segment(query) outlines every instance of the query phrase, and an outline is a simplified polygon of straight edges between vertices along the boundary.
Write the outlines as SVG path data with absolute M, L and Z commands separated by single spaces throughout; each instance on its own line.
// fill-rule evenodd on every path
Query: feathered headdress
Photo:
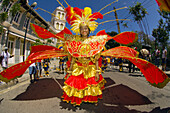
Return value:
M 87 25 L 92 33 L 98 26 L 98 24 L 95 20 L 99 19 L 103 19 L 103 15 L 99 12 L 96 12 L 92 14 L 92 12 L 91 8 L 87 7 L 85 7 L 83 11 L 83 9 L 80 9 L 76 7 L 74 7 L 74 8 L 69 6 L 65 9 L 67 13 L 66 14 L 66 18 L 67 22 L 71 25 L 72 28 L 70 29 L 77 34 L 81 33 L 80 32 L 80 26 L 84 26 Z

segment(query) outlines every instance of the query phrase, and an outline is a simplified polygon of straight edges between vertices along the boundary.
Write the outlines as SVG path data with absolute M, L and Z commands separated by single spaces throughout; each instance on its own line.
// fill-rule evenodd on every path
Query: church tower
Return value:
M 57 33 L 63 30 L 65 26 L 66 22 L 65 17 L 66 13 L 62 7 L 60 6 L 58 7 L 57 7 L 53 13 L 54 14 L 53 16 L 52 14 L 51 23 L 54 27 L 54 29 L 55 29 Z
M 51 25 L 52 25 L 54 29 L 53 29 L 55 33 L 58 33 L 63 30 L 66 24 L 66 20 L 65 19 L 66 13 L 62 7 L 60 6 L 56 8 L 53 13 L 55 15 L 52 15 L 51 21 Z M 59 45 L 63 43 L 61 40 L 55 39 L 54 38 L 54 43 L 55 45 Z

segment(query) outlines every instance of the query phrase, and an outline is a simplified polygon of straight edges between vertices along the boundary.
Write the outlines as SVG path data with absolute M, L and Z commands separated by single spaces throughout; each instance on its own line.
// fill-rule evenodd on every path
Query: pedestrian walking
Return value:
M 36 63 L 32 63 L 29 67 L 29 71 L 30 79 L 30 83 L 35 83 L 37 80 L 36 74 L 37 70 L 36 67 Z M 34 76 L 34 80 L 32 76 L 32 74 Z
M 167 50 L 165 49 L 165 45 L 163 48 L 162 55 L 162 70 L 165 71 L 166 71 L 166 66 L 167 54 Z

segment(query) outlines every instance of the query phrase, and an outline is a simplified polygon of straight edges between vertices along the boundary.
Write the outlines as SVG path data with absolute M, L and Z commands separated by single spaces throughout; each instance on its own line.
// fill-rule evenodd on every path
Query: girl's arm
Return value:
M 96 62 L 96 72 L 95 81 L 98 81 L 99 79 L 99 75 L 100 69 L 99 71 L 98 59 Z
M 71 76 L 72 72 L 72 70 L 75 59 L 72 57 L 71 60 L 71 62 L 69 70 L 67 72 L 68 74 L 66 79 L 67 79 Z

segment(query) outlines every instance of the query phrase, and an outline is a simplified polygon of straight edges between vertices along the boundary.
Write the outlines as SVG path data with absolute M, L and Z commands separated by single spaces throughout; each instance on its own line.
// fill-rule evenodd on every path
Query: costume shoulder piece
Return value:
M 103 49 L 107 39 L 107 35 L 97 36 L 92 36 L 86 39 L 84 39 L 78 35 L 73 35 L 65 34 L 65 43 L 67 47 L 68 52 L 74 57 L 89 57 L 93 56 L 102 51 L 102 49 Z

